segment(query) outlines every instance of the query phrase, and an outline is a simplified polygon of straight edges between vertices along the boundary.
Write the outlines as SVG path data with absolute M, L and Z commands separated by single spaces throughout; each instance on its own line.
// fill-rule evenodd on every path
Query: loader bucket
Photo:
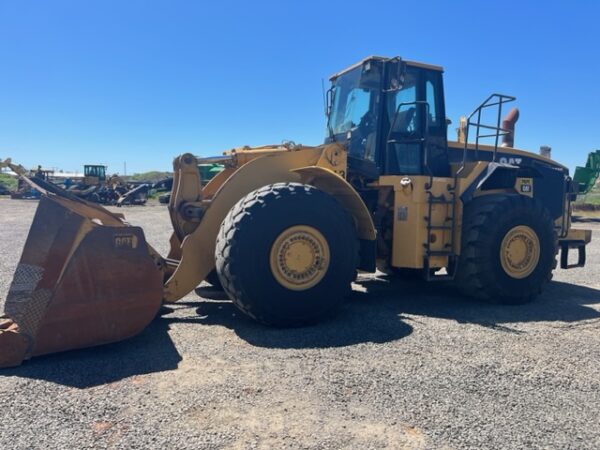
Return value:
M 35 186 L 44 193 L 37 210 L 19 263 L 7 296 L 4 315 L 0 316 L 0 367 L 15 366 L 33 356 L 104 344 L 128 338 L 140 332 L 152 321 L 161 305 L 163 278 L 160 259 L 150 250 L 141 228 L 130 226 L 119 216 L 101 207 L 76 198 L 63 191 L 48 192 L 34 182 Z

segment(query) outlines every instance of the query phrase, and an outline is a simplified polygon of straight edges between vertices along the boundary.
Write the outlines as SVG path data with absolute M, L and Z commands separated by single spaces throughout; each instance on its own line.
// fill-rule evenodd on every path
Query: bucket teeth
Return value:
M 28 339 L 22 334 L 19 331 L 18 325 L 6 316 L 0 316 L 0 367 L 12 367 L 20 365 L 25 358 L 30 344 Z
M 10 318 L 9 320 L 8 316 L 2 315 L 4 316 L 0 316 L 0 331 L 4 331 L 9 329 L 14 323 Z

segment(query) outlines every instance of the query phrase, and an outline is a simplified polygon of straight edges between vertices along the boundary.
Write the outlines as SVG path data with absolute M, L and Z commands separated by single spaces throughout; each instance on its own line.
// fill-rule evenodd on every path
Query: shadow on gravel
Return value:
M 111 383 L 132 376 L 176 369 L 182 359 L 168 334 L 168 323 L 159 316 L 139 335 L 128 340 L 117 343 L 45 356 L 36 357 L 24 362 L 22 366 L 10 369 L 1 369 L 0 374 L 0 379 L 5 376 L 15 376 L 48 381 L 77 388 L 86 388 Z
M 202 301 L 197 309 L 198 318 L 183 319 L 183 321 L 211 325 L 221 325 L 234 330 L 239 337 L 256 346 L 274 348 L 318 348 L 347 346 L 367 342 L 382 343 L 400 339 L 411 334 L 413 327 L 406 322 L 418 323 L 416 316 L 431 317 L 478 325 L 501 332 L 524 333 L 509 324 L 532 322 L 566 322 L 568 327 L 580 322 L 600 318 L 600 313 L 587 305 L 600 304 L 600 290 L 561 282 L 552 282 L 538 299 L 530 304 L 513 306 L 488 304 L 466 298 L 449 284 L 370 277 L 359 279 L 351 297 L 340 313 L 333 318 L 313 326 L 291 329 L 281 329 L 265 327 L 245 317 L 228 301 Z M 200 288 L 197 293 L 206 299 L 221 300 L 225 299 L 223 292 Z M 198 303 L 190 302 L 188 306 L 198 306 Z
M 600 318 L 600 312 L 588 305 L 600 304 L 600 290 L 578 285 L 560 282 L 551 282 L 534 302 L 523 305 L 501 305 L 485 303 L 465 297 L 450 284 L 427 283 L 418 281 L 406 282 L 381 278 L 360 279 L 358 283 L 367 290 L 369 300 L 381 297 L 389 299 L 394 298 L 402 312 L 407 314 L 454 320 L 460 323 L 470 323 L 509 332 L 521 332 L 502 324 L 555 321 L 571 323 Z
M 237 310 L 222 292 L 207 288 L 198 288 L 197 293 L 207 299 L 224 301 L 189 302 L 189 306 L 197 307 L 198 318 L 168 319 L 177 322 L 190 322 L 208 325 L 219 325 L 232 329 L 241 338 L 253 345 L 261 347 L 289 349 L 294 348 L 317 348 L 340 347 L 364 343 L 385 343 L 408 336 L 412 331 L 412 327 L 405 322 L 401 314 L 402 310 L 398 302 L 382 299 L 374 299 L 368 302 L 364 301 L 365 294 L 354 291 L 350 299 L 334 317 L 314 325 L 295 328 L 277 328 L 264 326 L 248 318 Z
M 43 380 L 78 388 L 85 388 L 115 382 L 127 377 L 175 369 L 182 359 L 168 334 L 169 324 L 174 323 L 192 323 L 202 325 L 219 325 L 232 329 L 241 338 L 254 346 L 285 349 L 341 347 L 364 343 L 383 343 L 401 339 L 411 334 L 414 328 L 408 323 L 419 324 L 418 316 L 447 319 L 462 323 L 475 324 L 502 332 L 525 333 L 513 328 L 509 324 L 531 322 L 560 322 L 565 327 L 573 327 L 582 322 L 600 318 L 600 312 L 588 306 L 600 304 L 600 290 L 561 282 L 552 282 L 534 303 L 517 306 L 490 305 L 466 299 L 451 286 L 414 281 L 410 282 L 384 278 L 370 277 L 359 279 L 349 300 L 335 317 L 313 326 L 288 329 L 273 328 L 260 325 L 239 312 L 221 291 L 201 287 L 196 292 L 208 301 L 177 302 L 183 307 L 196 308 L 197 317 L 167 317 L 174 310 L 167 306 L 161 310 L 162 317 L 158 317 L 139 335 L 129 340 L 109 345 L 34 358 L 18 368 L 0 370 L 0 376 L 16 376 Z

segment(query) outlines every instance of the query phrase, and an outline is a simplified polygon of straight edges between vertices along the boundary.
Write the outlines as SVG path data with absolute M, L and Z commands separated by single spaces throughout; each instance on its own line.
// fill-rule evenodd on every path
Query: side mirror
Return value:
M 384 66 L 381 61 L 370 60 L 366 60 L 362 65 L 360 79 L 358 87 L 367 90 L 380 89 L 383 74 Z
M 333 98 L 333 86 L 326 91 L 326 96 L 325 103 L 326 101 L 325 110 L 325 114 L 328 118 L 331 111 Z

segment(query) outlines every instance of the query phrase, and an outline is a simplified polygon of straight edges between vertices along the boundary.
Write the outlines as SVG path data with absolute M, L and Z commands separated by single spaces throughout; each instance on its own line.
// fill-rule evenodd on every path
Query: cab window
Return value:
M 390 119 L 390 127 L 392 127 L 392 133 L 399 133 L 405 135 L 413 134 L 417 131 L 418 127 L 417 101 L 417 74 L 413 71 L 409 70 L 405 76 L 405 81 L 403 87 L 398 91 L 388 96 L 387 109 L 388 116 Z
M 429 128 L 440 129 L 445 126 L 445 121 L 440 103 L 441 99 L 441 93 L 440 88 L 441 78 L 439 73 L 430 71 L 426 71 L 425 74 L 425 89 L 426 101 L 428 105 L 427 112 L 427 125 Z
M 418 72 L 409 67 L 406 72 L 403 85 L 401 89 L 388 95 L 386 107 L 390 130 L 388 136 L 386 156 L 386 173 L 391 174 L 419 174 L 422 170 L 422 146 L 418 139 L 421 133 L 420 126 L 421 117 L 420 113 L 419 94 L 418 82 L 419 82 Z
M 427 118 L 429 126 L 437 126 L 436 107 L 434 87 L 433 83 L 428 79 L 426 82 L 426 100 L 429 107 L 427 113 L 428 117 Z

